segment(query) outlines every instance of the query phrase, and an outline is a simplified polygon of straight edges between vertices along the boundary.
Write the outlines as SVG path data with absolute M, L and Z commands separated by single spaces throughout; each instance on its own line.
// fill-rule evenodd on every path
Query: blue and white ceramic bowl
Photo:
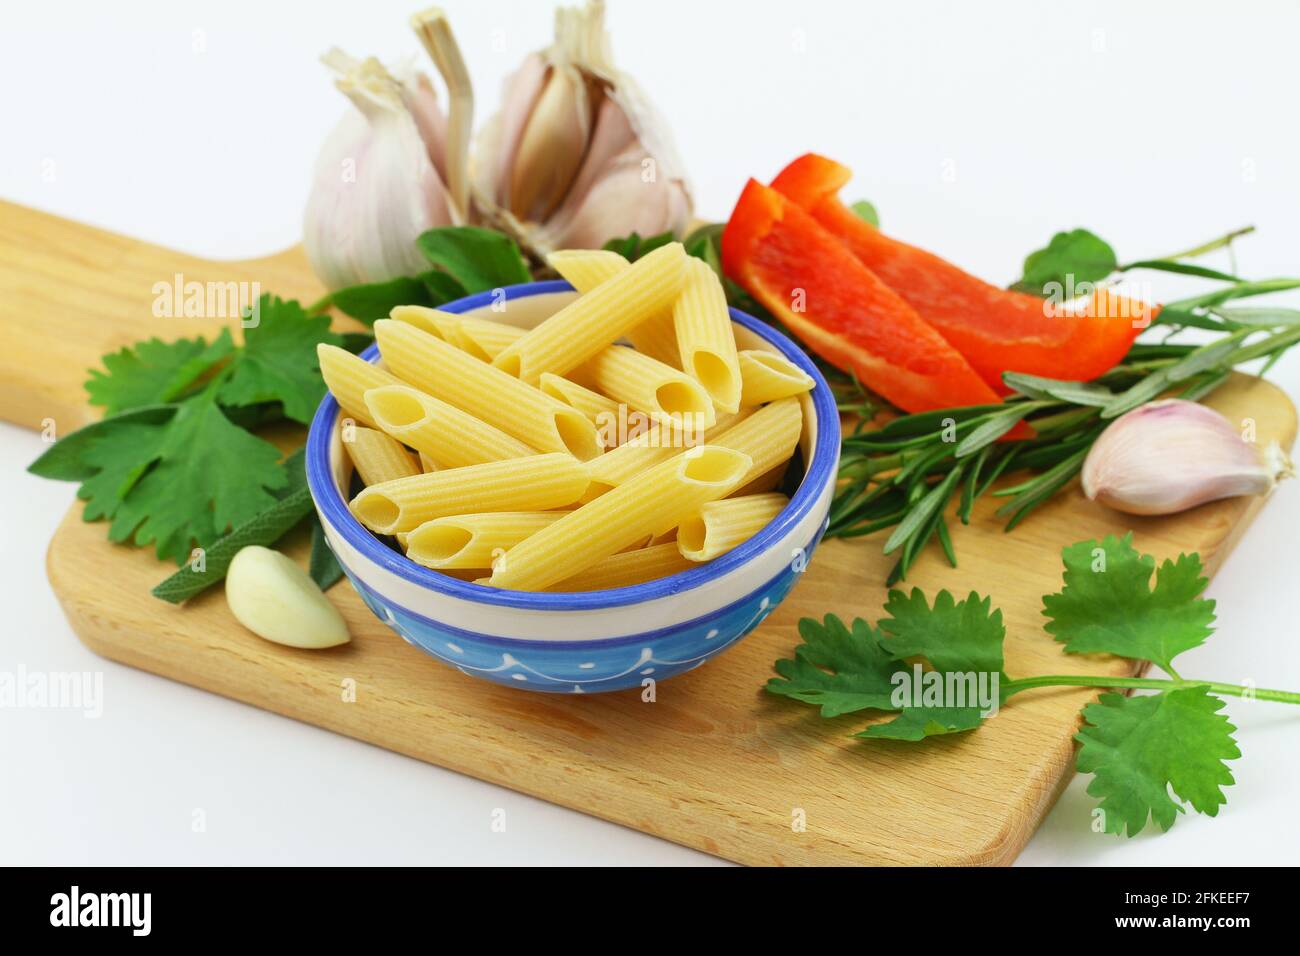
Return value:
M 803 398 L 805 427 L 801 447 L 807 471 L 786 509 L 753 539 L 701 567 L 636 586 L 583 593 L 535 593 L 494 589 L 464 582 L 419 566 L 369 532 L 350 513 L 345 498 L 351 469 L 339 438 L 339 405 L 327 395 L 312 422 L 306 450 L 309 485 L 329 543 L 352 583 L 373 612 L 410 643 L 468 675 L 527 690 L 569 693 L 605 692 L 641 686 L 648 679 L 660 681 L 699 666 L 750 633 L 790 591 L 825 530 L 839 460 L 839 416 L 828 385 L 806 355 L 786 337 L 748 315 L 731 310 L 740 348 L 763 348 L 782 354 L 814 378 L 817 387 Z M 514 286 L 465 298 L 442 307 L 452 313 L 475 313 L 528 328 L 573 299 L 573 289 L 562 280 Z M 374 346 L 362 357 L 377 360 Z

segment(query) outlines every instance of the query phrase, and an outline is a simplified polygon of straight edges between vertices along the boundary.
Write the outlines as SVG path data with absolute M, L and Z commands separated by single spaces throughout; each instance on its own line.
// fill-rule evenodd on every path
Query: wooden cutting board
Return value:
M 791 654 L 803 615 L 879 616 L 890 560 L 880 555 L 880 540 L 824 543 L 797 588 L 761 628 L 711 664 L 658 686 L 652 703 L 636 692 L 570 697 L 519 692 L 466 677 L 414 649 L 376 620 L 344 581 L 329 592 L 355 635 L 351 645 L 326 652 L 298 651 L 261 641 L 234 622 L 218 588 L 180 609 L 151 598 L 148 590 L 171 571 L 145 551 L 108 544 L 103 525 L 82 523 L 79 504 L 72 507 L 49 546 L 48 575 L 74 630 L 90 648 L 107 657 L 730 859 L 751 864 L 1006 864 L 1016 857 L 1072 773 L 1077 712 L 1095 695 L 1087 690 L 1047 690 L 1025 695 L 978 731 L 917 744 L 857 741 L 848 736 L 864 723 L 859 715 L 824 722 L 813 709 L 763 693 L 774 659 Z M 153 284 L 181 273 L 187 280 L 260 281 L 264 290 L 312 301 L 320 292 L 299 250 L 241 264 L 203 261 L 10 205 L 0 204 L 0 416 L 33 428 L 52 418 L 61 434 L 96 416 L 84 403 L 83 374 L 103 353 L 149 336 L 172 338 L 212 332 L 215 322 L 152 317 Z M 1096 506 L 1073 490 L 1059 497 L 1008 536 L 983 502 L 971 527 L 954 526 L 960 568 L 951 570 L 932 550 L 920 559 L 907 584 L 990 594 L 1007 619 L 1007 673 L 1128 673 L 1132 665 L 1116 658 L 1066 658 L 1041 628 L 1040 595 L 1060 588 L 1060 547 L 1081 539 L 1134 529 L 1139 547 L 1160 557 L 1197 549 L 1213 574 L 1264 502 L 1256 499 L 1219 502 L 1164 520 L 1128 518 Z M 1293 444 L 1296 412 L 1285 395 L 1266 382 L 1239 375 L 1210 402 L 1233 419 L 1255 418 L 1259 440 Z

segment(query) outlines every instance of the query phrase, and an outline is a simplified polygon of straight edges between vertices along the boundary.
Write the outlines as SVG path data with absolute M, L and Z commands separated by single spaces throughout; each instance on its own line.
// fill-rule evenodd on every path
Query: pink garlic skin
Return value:
M 1238 496 L 1263 494 L 1271 490 L 1278 477 L 1289 473 L 1289 462 L 1275 445 L 1265 453 L 1243 439 L 1237 429 L 1219 413 L 1199 403 L 1169 398 L 1138 407 L 1115 420 L 1094 443 L 1081 470 L 1084 495 L 1117 510 L 1136 515 L 1160 515 L 1180 512 L 1209 501 Z

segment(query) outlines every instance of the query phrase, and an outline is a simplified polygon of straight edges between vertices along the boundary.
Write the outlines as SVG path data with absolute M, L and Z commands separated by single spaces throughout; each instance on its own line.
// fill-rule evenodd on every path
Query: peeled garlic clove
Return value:
M 348 643 L 350 636 L 343 618 L 307 573 L 288 557 L 276 551 L 261 546 L 247 546 L 236 554 L 228 569 L 225 586 L 227 603 L 236 619 L 253 633 L 269 641 L 293 647 L 312 649 L 326 648 Z
M 1295 475 L 1290 460 L 1275 442 L 1262 450 L 1245 440 L 1226 418 L 1204 405 L 1180 399 L 1166 399 L 1138 407 L 1115 420 L 1093 444 L 1082 468 L 1082 483 L 1085 496 L 1123 512 L 1141 515 L 1171 514 L 1220 498 L 1268 493 L 1280 478 Z
M 406 96 L 419 96 L 418 92 L 404 94 L 402 85 L 374 58 L 360 62 L 335 51 L 325 57 L 328 65 L 346 70 L 335 85 L 352 101 L 357 111 L 346 116 L 327 140 L 320 153 L 304 219 L 304 248 L 315 273 L 329 289 L 417 274 L 427 266 L 415 243 L 422 231 L 452 223 L 447 191 L 434 165 L 416 119 L 406 105 Z

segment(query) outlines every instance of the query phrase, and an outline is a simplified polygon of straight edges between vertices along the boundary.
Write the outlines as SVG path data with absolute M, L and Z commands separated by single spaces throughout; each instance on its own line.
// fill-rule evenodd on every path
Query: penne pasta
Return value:
M 730 498 L 706 503 L 680 523 L 677 532 L 677 545 L 682 556 L 695 562 L 712 560 L 751 538 L 776 518 L 789 502 L 784 494 L 768 493 Z
M 351 430 L 349 440 L 342 442 L 357 473 L 366 486 L 420 474 L 421 470 L 414 456 L 399 442 L 380 431 L 364 427 L 357 427 Z
M 378 320 L 374 326 L 379 347 L 393 373 L 406 382 L 504 432 L 531 447 L 546 452 L 566 452 L 584 461 L 594 458 L 603 451 L 593 423 L 582 414 L 492 366 L 481 362 L 442 340 L 406 324 L 391 320 Z
M 744 452 L 752 458 L 753 466 L 739 485 L 745 485 L 790 459 L 799 440 L 802 430 L 802 410 L 798 398 L 790 397 L 764 406 L 726 430 L 708 439 L 710 443 Z
M 739 360 L 725 292 L 717 275 L 711 267 L 700 259 L 689 257 L 681 292 L 673 307 L 674 327 L 680 355 L 680 367 L 696 379 L 721 411 L 736 412 L 741 404 L 742 381 Z
M 701 433 L 680 431 L 666 425 L 654 424 L 651 428 L 601 456 L 589 464 L 591 484 L 583 498 L 584 503 L 627 481 L 656 465 L 668 460 L 686 448 L 707 443 L 713 435 L 721 434 L 749 413 L 745 410 L 737 414 L 720 416 L 713 427 Z
M 566 512 L 498 512 L 463 515 L 433 519 L 418 526 L 407 535 L 407 555 L 415 562 L 432 569 L 489 569 L 493 559 L 531 535 L 559 519 Z
M 537 455 L 537 450 L 458 408 L 406 385 L 392 385 L 369 390 L 364 397 L 371 416 L 385 433 L 427 456 L 441 468 L 454 468 L 494 461 Z
M 562 375 L 593 357 L 637 325 L 669 308 L 681 289 L 687 257 L 680 242 L 673 242 L 654 250 L 623 271 L 582 295 L 528 332 L 497 355 L 492 364 L 528 384 L 535 385 L 544 371 Z
M 809 391 L 814 387 L 814 380 L 782 355 L 764 350 L 743 350 L 738 353 L 742 386 L 741 401 L 743 405 L 760 405 Z
M 774 468 L 750 481 L 735 491 L 731 497 L 738 497 L 769 492 L 773 491 L 782 485 L 787 470 L 788 462 L 783 462 Z
M 802 394 L 813 386 L 812 378 L 777 352 L 738 350 L 721 285 L 708 264 L 686 256 L 681 243 L 668 243 L 633 263 L 606 249 L 552 252 L 548 262 L 577 289 L 579 297 L 530 330 L 478 316 L 464 316 L 420 306 L 399 306 L 373 326 L 381 357 L 373 365 L 334 345 L 318 347 L 322 375 L 346 417 L 339 418 L 346 451 L 365 486 L 348 504 L 355 518 L 417 564 L 461 580 L 522 591 L 594 591 L 648 582 L 690 569 L 733 549 L 772 522 L 788 501 L 780 489 L 803 430 Z
M 390 313 L 390 318 L 410 325 L 459 347 L 459 328 L 460 316 L 424 306 L 407 305 L 394 307 Z
M 350 502 L 351 511 L 362 524 L 381 535 L 412 531 L 421 524 L 436 518 L 485 512 L 516 511 L 540 511 L 564 507 L 577 501 L 589 482 L 586 466 L 567 453 L 552 453 L 423 474 L 367 487 Z
M 490 586 L 536 591 L 585 571 L 668 523 L 677 524 L 706 501 L 719 499 L 734 489 L 753 463 L 747 454 L 706 444 L 682 453 L 573 511 L 510 549 L 494 565 Z
M 716 422 L 714 404 L 707 390 L 689 375 L 626 346 L 614 345 L 606 348 L 574 372 L 575 379 L 635 410 L 643 412 L 656 421 L 668 419 L 687 428 L 708 428 Z
M 321 344 L 316 347 L 322 376 L 329 390 L 346 415 L 363 425 L 377 429 L 377 424 L 370 416 L 364 400 L 364 393 L 371 388 L 402 383 L 394 375 L 337 346 Z
M 462 316 L 459 328 L 460 334 L 466 343 L 465 350 L 490 362 L 509 345 L 526 334 L 526 330 L 512 325 L 471 316 Z
M 616 429 L 621 405 L 614 399 L 563 377 L 545 372 L 541 377 L 539 384 L 541 391 L 555 399 L 576 409 L 590 419 L 602 433 L 607 433 L 611 422 Z M 607 448 L 610 443 L 604 442 Z
M 606 250 L 564 250 L 551 253 L 547 258 L 548 263 L 580 293 L 587 293 L 603 282 L 629 268 L 631 264 L 620 254 Z M 674 326 L 674 318 L 671 307 L 625 331 L 624 337 L 639 351 L 675 368 L 680 360 Z
M 654 580 L 696 567 L 696 563 L 682 556 L 675 541 L 618 553 L 574 576 L 550 586 L 545 590 L 560 592 L 593 591 L 628 586 Z

